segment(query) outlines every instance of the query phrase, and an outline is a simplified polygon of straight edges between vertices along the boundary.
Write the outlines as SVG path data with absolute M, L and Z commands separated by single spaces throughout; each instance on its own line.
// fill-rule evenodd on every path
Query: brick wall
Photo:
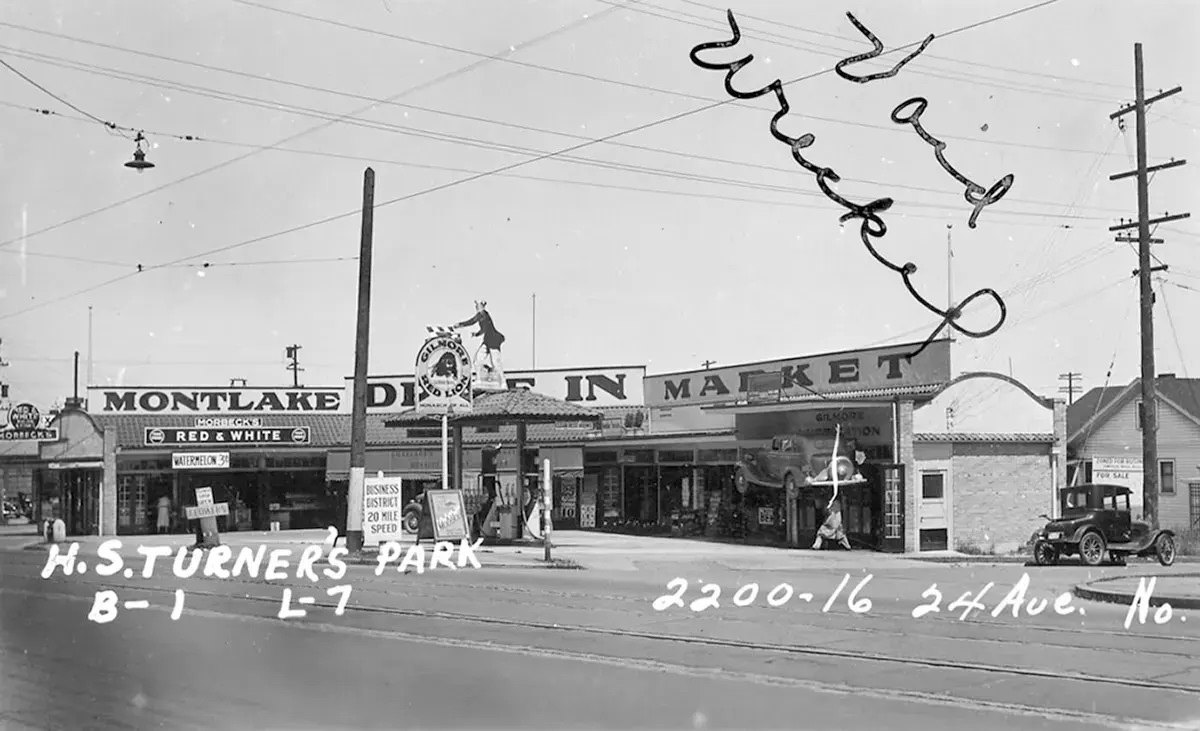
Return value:
M 953 495 L 952 500 L 952 549 L 961 550 L 965 544 L 1002 554 L 1011 552 L 1021 547 L 1035 530 L 1046 521 L 1038 516 L 1047 510 L 1047 498 L 1052 488 L 1052 458 L 1050 445 L 1009 443 L 979 444 L 955 444 L 952 460 Z
M 914 429 L 914 406 L 912 400 L 901 400 L 898 406 L 899 453 L 896 457 L 898 463 L 903 464 L 905 469 L 905 498 L 904 513 L 905 517 L 904 540 L 904 549 L 905 553 L 918 551 L 919 542 L 919 522 L 917 518 L 917 501 L 920 491 L 920 485 L 917 476 L 913 439 Z

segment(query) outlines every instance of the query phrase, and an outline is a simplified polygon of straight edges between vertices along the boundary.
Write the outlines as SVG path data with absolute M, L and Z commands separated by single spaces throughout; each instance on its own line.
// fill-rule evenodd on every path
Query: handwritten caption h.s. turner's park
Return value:
M 1057 616 L 1086 615 L 1086 608 L 1074 604 L 1075 595 L 1069 591 L 1058 594 L 1052 601 L 1043 597 L 1030 596 L 1030 575 L 1025 573 L 990 610 L 991 618 L 998 618 L 1007 613 L 1018 619 L 1022 613 L 1030 617 L 1042 616 L 1049 608 Z M 687 607 L 697 613 L 721 607 L 722 588 L 717 583 L 701 583 L 700 596 L 688 602 L 683 598 L 691 583 L 686 579 L 678 577 L 667 583 L 666 588 L 671 592 L 653 599 L 653 608 L 659 612 Z M 977 591 L 966 591 L 944 607 L 946 614 L 958 613 L 958 620 L 965 621 L 970 615 L 988 613 L 989 607 L 984 600 L 999 594 L 992 594 L 997 582 L 989 582 Z M 1148 622 L 1157 577 L 1141 577 L 1124 622 L 1125 629 L 1130 629 L 1136 620 L 1142 626 Z M 765 595 L 765 606 L 781 608 L 793 601 L 811 604 L 821 599 L 813 591 L 798 592 L 790 583 L 779 583 Z M 949 597 L 932 582 L 911 609 L 911 618 L 917 619 L 943 613 L 943 602 Z M 861 615 L 870 612 L 874 606 L 873 600 L 863 595 L 874 574 L 867 574 L 846 594 L 845 603 L 852 614 Z M 762 606 L 760 584 L 750 583 L 739 586 L 730 602 L 736 607 Z M 1186 623 L 1186 615 L 1177 614 L 1168 602 L 1160 602 L 1153 615 L 1154 624 L 1163 625 L 1175 619 Z M 835 607 L 851 580 L 851 574 L 845 574 L 835 590 L 824 601 L 821 612 L 828 613 Z
M 79 542 L 70 543 L 64 552 L 58 544 L 51 545 L 46 563 L 41 573 L 42 579 L 51 579 L 59 569 L 66 576 L 83 575 L 91 571 L 100 576 L 151 579 L 174 552 L 170 569 L 177 579 L 241 579 L 273 581 L 307 581 L 316 587 L 323 578 L 333 581 L 342 581 L 348 573 L 347 548 L 336 545 L 337 530 L 331 526 L 325 541 L 304 546 L 297 561 L 292 547 L 242 546 L 235 550 L 226 544 L 209 548 L 138 545 L 135 552 L 141 559 L 141 572 L 126 563 L 122 541 L 113 539 L 100 543 L 96 553 L 99 562 L 93 567 L 79 557 Z M 449 569 L 482 568 L 475 553 L 482 541 L 462 539 L 457 545 L 449 541 L 437 541 L 429 552 L 420 544 L 403 545 L 395 541 L 382 543 L 375 561 L 375 576 L 381 576 L 389 565 L 395 565 L 396 572 L 404 574 L 414 571 L 419 574 L 439 568 Z M 102 624 L 114 621 L 122 610 L 153 608 L 149 599 L 120 600 L 116 588 L 139 589 L 127 585 L 96 590 L 87 619 Z M 280 603 L 278 619 L 303 618 L 308 613 L 304 606 L 319 606 L 315 595 L 295 596 L 291 587 L 284 587 Z M 336 616 L 343 616 L 353 588 L 348 582 L 324 588 L 324 596 L 337 601 L 331 605 Z M 172 621 L 182 618 L 186 601 L 184 589 L 175 588 L 170 611 Z

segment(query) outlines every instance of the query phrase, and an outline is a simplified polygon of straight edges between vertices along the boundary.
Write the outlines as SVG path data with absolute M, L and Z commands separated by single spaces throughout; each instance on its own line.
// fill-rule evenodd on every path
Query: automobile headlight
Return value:
M 1057 540 L 1062 538 L 1062 532 L 1058 531 L 1053 531 L 1047 533 L 1047 538 L 1051 540 Z

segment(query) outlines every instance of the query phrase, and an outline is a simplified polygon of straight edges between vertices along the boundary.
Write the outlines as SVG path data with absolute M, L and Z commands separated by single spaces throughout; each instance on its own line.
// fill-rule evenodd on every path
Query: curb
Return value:
M 554 559 L 548 564 L 541 560 L 536 560 L 530 563 L 500 563 L 481 560 L 481 569 L 519 569 L 542 570 L 586 570 L 586 567 L 570 559 Z M 376 558 L 364 558 L 354 559 L 345 556 L 342 561 L 348 565 L 361 566 L 377 566 L 378 562 Z M 39 542 L 24 546 L 22 550 L 48 552 L 50 544 Z M 319 566 L 330 566 L 329 562 L 323 558 L 313 564 Z M 411 570 L 404 573 L 413 573 Z
M 907 556 L 903 554 L 897 554 L 898 556 L 928 563 L 949 564 L 971 563 L 1010 564 L 1030 564 L 1033 560 L 1032 556 L 996 556 L 976 555 L 923 557 L 918 554 Z
M 1127 576 L 1105 578 L 1075 586 L 1073 592 L 1078 598 L 1099 602 L 1126 605 L 1133 605 L 1135 593 L 1127 591 L 1105 590 L 1095 585 L 1130 578 Z M 1154 608 L 1169 603 L 1174 609 L 1200 609 L 1200 596 L 1185 597 L 1157 594 L 1149 596 L 1148 605 Z M 1138 578 L 1187 578 L 1200 579 L 1200 573 L 1188 574 L 1153 574 L 1139 575 Z

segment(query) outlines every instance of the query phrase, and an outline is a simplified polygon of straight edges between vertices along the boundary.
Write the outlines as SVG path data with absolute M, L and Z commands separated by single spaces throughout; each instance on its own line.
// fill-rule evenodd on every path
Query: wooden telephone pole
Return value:
M 1067 385 L 1059 388 L 1059 392 L 1063 392 L 1068 394 L 1068 406 L 1073 405 L 1074 394 L 1082 391 L 1082 373 L 1070 372 L 1068 373 L 1060 374 L 1059 379 L 1067 381 Z
M 1151 225 L 1190 217 L 1188 213 L 1167 215 L 1150 220 L 1149 207 L 1149 173 L 1184 165 L 1186 161 L 1180 160 L 1147 167 L 1146 109 L 1149 105 L 1182 91 L 1180 86 L 1146 100 L 1144 87 L 1142 45 L 1136 42 L 1134 49 L 1136 102 L 1131 106 L 1125 107 L 1110 115 L 1110 119 L 1117 119 L 1131 112 L 1135 112 L 1137 148 L 1137 170 L 1110 176 L 1110 181 L 1136 176 L 1137 184 L 1138 218 L 1137 222 L 1123 223 L 1108 229 L 1114 231 L 1138 228 L 1139 267 L 1135 272 L 1140 282 L 1142 432 L 1143 462 L 1143 506 L 1145 520 L 1156 530 L 1159 524 L 1158 495 L 1157 405 L 1153 331 L 1153 313 L 1154 297 L 1151 277 L 1153 272 L 1167 270 L 1166 265 L 1151 267 Z M 1118 237 L 1119 241 L 1130 241 L 1129 237 Z
M 286 358 L 290 359 L 290 363 L 285 368 L 293 373 L 293 386 L 299 389 L 298 373 L 304 370 L 299 364 L 298 353 L 302 346 L 294 344 L 285 348 Z

